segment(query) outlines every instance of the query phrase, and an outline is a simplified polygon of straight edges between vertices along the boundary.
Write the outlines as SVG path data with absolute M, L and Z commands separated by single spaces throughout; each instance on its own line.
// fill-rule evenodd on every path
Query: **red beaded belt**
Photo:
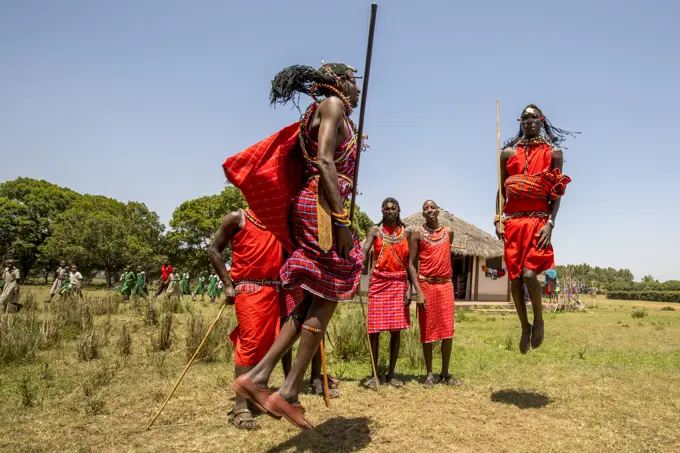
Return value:
M 504 216 L 505 220 L 510 219 L 524 217 L 525 217 L 548 218 L 551 214 L 547 212 L 525 211 L 519 211 L 521 212 L 517 212 L 507 215 Z
M 438 278 L 426 277 L 422 275 L 419 275 L 419 280 L 422 281 L 433 284 L 442 284 L 446 283 L 451 282 L 451 278 Z
M 276 287 L 277 291 L 278 291 L 281 284 L 280 280 L 254 279 L 248 279 L 246 280 L 233 281 L 233 285 L 236 293 L 248 293 L 257 292 L 261 287 L 266 286 L 271 286 Z

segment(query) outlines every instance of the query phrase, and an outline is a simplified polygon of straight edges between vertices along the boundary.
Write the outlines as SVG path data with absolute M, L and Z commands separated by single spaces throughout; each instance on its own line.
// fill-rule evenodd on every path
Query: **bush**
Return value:
M 610 291 L 606 294 L 608 299 L 631 300 L 651 301 L 668 302 L 673 302 L 680 303 L 680 291 Z
M 670 306 L 666 306 L 661 309 L 661 311 L 676 311 L 676 309 L 675 308 Z
M 336 358 L 340 360 L 363 359 L 369 356 L 368 349 L 366 331 L 363 314 L 360 308 L 356 307 L 338 307 L 337 313 L 332 319 L 328 328 L 331 338 L 333 347 L 331 354 Z
M 636 309 L 631 312 L 631 317 L 636 319 L 638 318 L 640 319 L 646 317 L 648 314 L 646 309 Z

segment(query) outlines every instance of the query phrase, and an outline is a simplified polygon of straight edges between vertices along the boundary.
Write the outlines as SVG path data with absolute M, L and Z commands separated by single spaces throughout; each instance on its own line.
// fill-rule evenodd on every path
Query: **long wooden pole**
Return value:
M 501 169 L 501 142 L 500 119 L 500 104 L 499 99 L 496 99 L 496 111 L 497 133 L 498 159 L 498 215 L 502 217 L 503 209 L 503 199 Z M 504 230 L 504 225 L 502 221 L 499 221 L 500 231 L 503 232 Z
M 372 349 L 370 338 L 370 334 L 368 330 L 368 322 L 364 306 L 362 298 L 361 304 L 363 315 L 365 320 L 365 324 L 367 336 L 369 353 L 374 379 L 376 392 L 378 391 L 379 383 L 378 375 L 377 374 L 377 370 Z
M 193 363 L 198 354 L 220 318 L 223 312 L 227 305 L 224 303 L 221 309 L 196 350 L 175 384 L 173 388 L 167 396 L 163 404 L 159 410 L 150 422 L 146 429 L 150 429 L 165 407 L 173 395 L 185 375 Z
M 320 348 L 322 360 L 322 364 L 324 387 L 324 394 L 327 408 L 330 409 L 331 405 L 330 397 L 330 393 L 328 379 L 326 362 L 325 357 L 325 352 L 324 339 L 322 339 L 320 343 Z
M 361 96 L 361 102 L 357 141 L 356 146 L 357 150 L 353 181 L 353 189 L 350 208 L 350 213 L 349 217 L 351 222 L 353 222 L 356 202 L 357 186 L 362 143 L 363 139 L 363 131 L 370 74 L 375 27 L 376 16 L 377 12 L 377 4 L 372 2 L 371 9 L 370 23 L 365 65 L 365 72 L 363 76 L 363 84 Z

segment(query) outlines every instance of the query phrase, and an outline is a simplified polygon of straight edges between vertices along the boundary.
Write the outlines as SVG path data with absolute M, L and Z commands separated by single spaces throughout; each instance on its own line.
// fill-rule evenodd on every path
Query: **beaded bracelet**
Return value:
M 349 228 L 349 224 L 341 223 L 337 222 L 333 222 L 333 225 L 337 227 Z
M 342 211 L 344 212 L 340 214 L 333 212 L 331 214 L 333 218 L 340 220 L 348 219 L 349 218 L 349 214 L 348 214 L 346 209 Z

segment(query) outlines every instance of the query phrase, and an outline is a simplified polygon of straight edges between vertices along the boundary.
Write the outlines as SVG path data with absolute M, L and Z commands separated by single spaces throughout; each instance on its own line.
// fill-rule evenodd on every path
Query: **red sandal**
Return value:
M 266 409 L 266 404 L 272 392 L 268 389 L 260 389 L 251 381 L 244 374 L 237 378 L 232 385 L 232 389 L 239 395 L 249 400 L 260 410 L 270 416 L 278 420 L 281 420 L 281 415 L 278 415 Z
M 266 410 L 274 415 L 283 416 L 292 424 L 302 430 L 312 429 L 314 427 L 304 416 L 305 410 L 299 402 L 297 403 L 291 404 L 287 402 L 277 393 L 272 393 L 265 404 Z

